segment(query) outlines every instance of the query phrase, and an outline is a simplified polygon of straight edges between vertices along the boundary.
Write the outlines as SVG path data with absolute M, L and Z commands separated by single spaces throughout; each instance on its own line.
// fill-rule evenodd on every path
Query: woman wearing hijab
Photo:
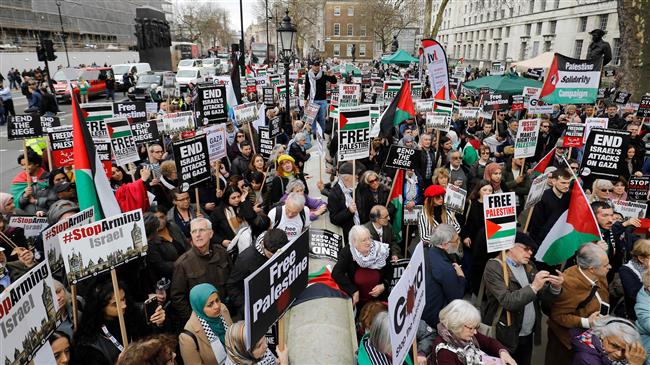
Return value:
M 228 328 L 226 335 L 226 348 L 228 357 L 225 365 L 288 365 L 288 349 L 286 346 L 282 351 L 276 348 L 279 357 L 277 360 L 270 350 L 265 335 L 260 339 L 250 351 L 247 349 L 245 335 L 245 325 L 244 321 L 239 321 Z
M 454 213 L 444 206 L 444 199 L 446 192 L 445 188 L 439 185 L 431 185 L 424 191 L 424 204 L 423 211 L 419 219 L 418 225 L 421 238 L 425 243 L 429 241 L 431 235 L 437 226 L 442 223 L 450 224 L 455 228 L 457 233 L 460 233 L 461 227 L 456 218 Z
M 510 191 L 506 187 L 505 182 L 502 178 L 502 169 L 501 165 L 495 162 L 492 162 L 485 167 L 484 176 L 483 178 L 488 181 L 489 181 L 493 188 L 493 194 L 501 193 Z
M 225 338 L 226 330 L 232 323 L 228 309 L 220 300 L 217 289 L 211 284 L 203 283 L 195 286 L 191 289 L 189 297 L 192 313 L 179 337 L 179 342 L 182 358 L 186 364 L 225 364 L 227 356 L 225 344 Z
M 390 252 L 388 244 L 372 240 L 369 230 L 365 227 L 360 225 L 354 225 L 349 232 L 348 246 L 339 251 L 338 260 L 332 271 L 332 276 L 338 285 L 342 289 L 352 297 L 353 303 L 360 308 L 368 301 L 376 299 L 387 299 L 389 284 L 392 277 L 391 263 L 387 260 Z

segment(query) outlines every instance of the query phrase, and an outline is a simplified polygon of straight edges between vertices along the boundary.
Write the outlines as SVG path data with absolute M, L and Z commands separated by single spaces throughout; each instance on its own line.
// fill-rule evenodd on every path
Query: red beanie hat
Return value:
M 433 197 L 442 195 L 443 197 L 446 193 L 446 189 L 439 185 L 431 185 L 425 190 L 424 194 L 425 198 Z

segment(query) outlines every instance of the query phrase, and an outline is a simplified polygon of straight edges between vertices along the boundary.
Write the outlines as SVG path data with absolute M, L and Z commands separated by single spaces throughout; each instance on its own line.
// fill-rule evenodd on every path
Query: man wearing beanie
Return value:
M 360 224 L 360 220 L 356 202 L 354 201 L 352 192 L 355 187 L 355 177 L 353 174 L 353 167 L 351 162 L 345 162 L 339 167 L 338 181 L 333 186 L 328 198 L 328 208 L 331 223 L 342 228 L 344 240 L 347 238 L 347 234 L 354 225 Z

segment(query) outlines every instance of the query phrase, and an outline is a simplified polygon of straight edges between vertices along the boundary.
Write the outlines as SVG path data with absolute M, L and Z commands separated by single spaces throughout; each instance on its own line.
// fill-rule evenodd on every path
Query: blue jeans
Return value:
M 318 122 L 324 134 L 325 128 L 325 117 L 327 112 L 327 108 L 328 104 L 326 100 L 314 100 L 313 103 L 318 104 L 320 108 L 319 109 L 317 116 L 314 120 L 312 124 L 312 133 L 316 133 L 316 124 L 314 123 Z

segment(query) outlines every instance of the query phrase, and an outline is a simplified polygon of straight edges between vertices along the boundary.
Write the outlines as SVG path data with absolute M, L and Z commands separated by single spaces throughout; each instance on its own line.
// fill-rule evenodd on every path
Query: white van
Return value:
M 121 91 L 125 90 L 123 83 L 123 74 L 131 72 L 135 75 L 139 73 L 145 73 L 151 71 L 151 66 L 147 63 L 128 63 L 126 64 L 121 64 L 113 65 L 112 67 L 116 83 L 116 90 Z
M 176 74 L 176 81 L 179 85 L 182 92 L 186 90 L 189 83 L 195 84 L 199 82 L 203 76 L 201 69 L 195 67 L 191 68 L 179 69 Z
M 180 60 L 177 66 L 177 71 L 179 70 L 191 68 L 198 68 L 202 67 L 202 60 L 200 59 L 182 59 L 184 60 Z

